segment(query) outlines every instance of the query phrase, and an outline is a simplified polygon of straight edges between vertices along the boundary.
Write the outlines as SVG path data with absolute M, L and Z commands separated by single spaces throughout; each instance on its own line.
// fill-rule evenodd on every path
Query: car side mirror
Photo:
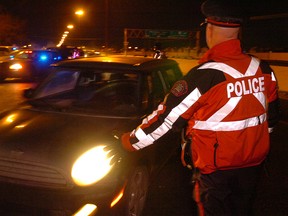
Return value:
M 32 98 L 33 95 L 35 91 L 35 89 L 29 88 L 30 89 L 25 89 L 23 93 L 23 95 L 24 97 L 29 99 Z

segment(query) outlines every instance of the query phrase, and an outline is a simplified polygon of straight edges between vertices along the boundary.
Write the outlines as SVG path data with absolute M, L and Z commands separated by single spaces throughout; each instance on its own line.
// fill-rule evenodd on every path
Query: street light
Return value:
M 84 11 L 82 9 L 78 9 L 80 10 L 75 11 L 75 14 L 78 16 L 83 16 L 84 15 Z
M 68 29 L 73 29 L 74 27 L 74 25 L 70 24 L 68 25 L 67 26 Z
M 65 31 L 63 34 L 61 39 L 57 46 L 61 46 L 64 42 L 69 33 L 69 31 Z M 80 17 L 84 15 L 84 10 L 80 9 L 76 11 L 75 12 L 75 16 L 76 14 L 79 18 Z M 67 29 L 70 30 L 74 28 L 74 25 L 73 24 L 69 24 L 68 26 L 67 24 Z

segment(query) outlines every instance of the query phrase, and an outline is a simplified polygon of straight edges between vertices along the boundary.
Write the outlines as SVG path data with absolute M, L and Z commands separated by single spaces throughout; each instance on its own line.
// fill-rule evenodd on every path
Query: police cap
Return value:
M 210 23 L 214 25 L 225 27 L 239 27 L 242 25 L 243 21 L 243 13 L 241 10 L 241 6 L 236 4 L 238 3 L 229 0 L 206 0 L 201 6 L 201 10 L 203 14 L 206 18 L 205 21 L 206 23 Z

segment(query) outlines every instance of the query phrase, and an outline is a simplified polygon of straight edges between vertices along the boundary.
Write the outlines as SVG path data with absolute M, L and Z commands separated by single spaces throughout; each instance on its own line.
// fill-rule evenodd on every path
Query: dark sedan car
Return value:
M 18 50 L 11 53 L 7 56 L 0 57 L 0 81 L 5 81 L 3 80 L 10 79 L 35 80 L 44 78 L 47 75 L 50 64 L 55 63 L 63 59 L 62 58 L 59 52 L 47 50 Z
M 155 144 L 137 152 L 127 152 L 123 150 L 119 139 L 121 134 L 131 130 L 135 127 L 157 107 L 172 86 L 182 75 L 177 63 L 174 60 L 119 56 L 117 57 L 98 57 L 63 61 L 53 66 L 53 70 L 45 80 L 34 89 L 25 90 L 25 96 L 29 98 L 26 103 L 16 109 L 3 113 L 0 118 L 0 203 L 4 202 L 20 205 L 43 210 L 71 215 L 77 212 L 81 215 L 141 215 L 150 183 L 172 155 L 178 152 L 180 144 L 180 134 L 177 130 L 170 133 Z

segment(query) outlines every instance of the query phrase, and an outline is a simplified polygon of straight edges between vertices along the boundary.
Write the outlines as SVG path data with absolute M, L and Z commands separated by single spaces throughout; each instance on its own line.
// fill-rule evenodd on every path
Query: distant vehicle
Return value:
M 90 49 L 86 50 L 88 49 L 84 50 L 83 49 L 84 55 L 84 57 L 92 57 L 101 56 L 102 55 L 101 51 L 93 50 L 94 49 L 88 50 Z
M 60 53 L 63 60 L 70 59 L 82 58 L 85 55 L 83 50 L 80 48 L 72 46 L 63 46 L 59 47 L 50 47 L 46 49 L 49 50 L 56 51 Z
M 121 144 L 119 139 L 122 132 L 130 131 L 157 107 L 171 87 L 182 75 L 177 63 L 172 60 L 121 56 L 123 57 L 100 57 L 69 60 L 57 63 L 47 78 L 34 89 L 25 90 L 25 94 L 29 99 L 23 106 L 0 115 L 0 188 L 6 188 L 0 192 L 0 200 L 12 204 L 16 208 L 17 204 L 28 207 L 32 212 L 33 207 L 41 209 L 45 212 L 52 210 L 62 215 L 73 215 L 77 212 L 81 215 L 92 215 L 96 210 L 96 215 L 106 215 L 137 216 L 141 215 L 150 183 L 160 170 L 163 165 L 180 149 L 180 132 L 171 132 L 164 138 L 159 140 L 157 144 L 137 152 L 130 153 L 122 150 Z M 92 207 L 91 212 L 83 214 L 83 209 Z
M 12 46 L 0 46 L 0 58 L 2 56 L 6 56 L 10 55 L 10 53 L 18 49 L 16 48 L 18 47 Z
M 8 55 L 0 57 L 0 81 L 3 81 L 9 79 L 33 80 L 39 79 L 43 79 L 47 75 L 50 64 L 55 63 L 63 59 L 58 51 L 38 50 L 24 50 L 19 50 L 12 52 Z

